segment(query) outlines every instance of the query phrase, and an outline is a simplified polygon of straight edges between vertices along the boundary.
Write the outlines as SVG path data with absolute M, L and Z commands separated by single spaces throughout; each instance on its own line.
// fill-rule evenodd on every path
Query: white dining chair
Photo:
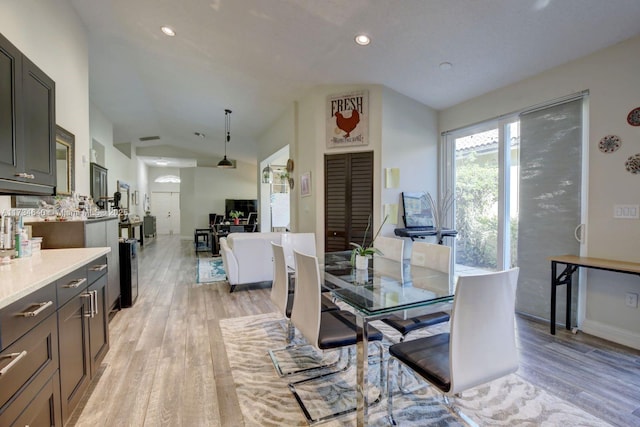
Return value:
M 270 296 L 271 301 L 275 304 L 279 311 L 286 320 L 286 347 L 278 349 L 270 349 L 269 354 L 278 375 L 282 377 L 308 371 L 333 367 L 341 362 L 339 358 L 335 363 L 309 366 L 299 369 L 285 371 L 277 358 L 277 354 L 284 351 L 293 351 L 296 347 L 293 343 L 295 335 L 295 329 L 290 318 L 295 294 L 290 285 L 288 268 L 285 261 L 284 246 L 271 242 L 273 252 L 274 270 L 273 281 Z M 340 308 L 324 295 L 321 298 L 321 310 L 326 311 L 337 310 Z
M 413 265 L 427 268 L 441 272 L 451 274 L 451 249 L 449 246 L 420 242 L 413 242 L 410 264 Z M 413 332 L 420 329 L 448 321 L 450 317 L 444 310 L 406 318 L 396 315 L 391 316 L 382 320 L 388 325 L 397 330 L 401 335 L 400 342 L 404 341 L 409 333 Z
M 391 423 L 396 426 L 393 416 L 392 363 L 397 360 L 414 371 L 444 394 L 448 409 L 459 416 L 464 421 L 469 421 L 468 417 L 459 411 L 448 398 L 469 389 L 489 382 L 514 372 L 518 369 L 518 361 L 515 334 L 515 298 L 519 268 L 475 276 L 461 276 L 458 281 L 452 310 L 450 332 L 398 343 L 390 346 L 387 376 L 388 392 L 388 416 Z
M 339 349 L 341 352 L 346 348 L 357 344 L 356 321 L 354 314 L 341 310 L 321 311 L 321 282 L 317 257 L 294 251 L 296 266 L 295 297 L 291 317 L 292 322 L 300 333 L 306 338 L 307 342 L 315 347 L 319 351 Z M 322 381 L 320 387 L 338 373 L 334 372 L 294 382 L 288 385 L 294 395 L 310 425 L 321 422 L 355 411 L 355 400 L 353 406 L 324 416 L 313 418 L 306 406 L 302 397 L 297 391 L 298 387 L 311 382 Z M 378 345 L 380 366 L 380 389 L 382 394 L 383 370 L 383 347 L 381 343 L 383 336 L 381 332 L 368 324 L 368 341 Z
M 382 254 L 376 254 L 375 256 L 387 258 L 401 262 L 403 261 L 404 249 L 404 240 L 400 238 L 389 237 L 383 236 L 378 236 L 374 242 L 374 247 L 378 249 Z

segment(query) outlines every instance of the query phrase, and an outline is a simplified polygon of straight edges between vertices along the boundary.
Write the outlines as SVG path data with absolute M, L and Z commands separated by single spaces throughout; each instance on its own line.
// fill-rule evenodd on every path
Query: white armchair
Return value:
M 271 241 L 280 245 L 281 239 L 281 233 L 230 233 L 227 237 L 220 239 L 220 247 L 223 264 L 227 277 L 229 283 L 231 287 L 230 292 L 234 292 L 236 285 L 264 282 L 271 282 L 273 279 L 273 252 L 271 246 Z

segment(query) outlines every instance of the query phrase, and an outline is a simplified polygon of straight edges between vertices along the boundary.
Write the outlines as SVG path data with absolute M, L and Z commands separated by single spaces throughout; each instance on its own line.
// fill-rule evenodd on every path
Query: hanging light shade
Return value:
M 271 165 L 267 165 L 262 171 L 262 183 L 269 184 L 273 183 L 273 169 L 269 166 Z
M 224 157 L 217 165 L 218 168 L 234 168 L 233 164 L 227 157 L 226 151 L 227 145 L 230 141 L 230 115 L 232 111 L 228 109 L 225 109 L 225 152 Z

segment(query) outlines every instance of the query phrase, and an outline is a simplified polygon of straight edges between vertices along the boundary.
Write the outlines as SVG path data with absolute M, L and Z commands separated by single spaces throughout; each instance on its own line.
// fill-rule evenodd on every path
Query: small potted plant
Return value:
M 239 224 L 240 218 L 245 214 L 241 211 L 233 210 L 229 212 L 230 217 L 234 219 L 234 224 L 237 225 Z
M 368 223 L 363 238 L 362 244 L 350 242 L 350 245 L 354 247 L 351 256 L 351 264 L 355 266 L 357 270 L 366 270 L 368 267 L 368 259 L 372 257 L 375 254 L 382 255 L 381 251 L 373 246 L 375 241 L 387 219 L 386 215 L 378 230 L 368 246 L 365 244 L 367 235 L 371 224 L 371 215 L 369 215 Z

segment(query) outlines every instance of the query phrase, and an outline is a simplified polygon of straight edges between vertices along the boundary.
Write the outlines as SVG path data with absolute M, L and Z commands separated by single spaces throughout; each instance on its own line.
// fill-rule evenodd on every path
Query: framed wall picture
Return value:
M 307 172 L 300 175 L 300 193 L 302 197 L 310 196 L 311 194 L 311 183 L 310 172 Z
M 327 148 L 335 148 L 351 146 L 365 146 L 369 144 L 369 137 L 368 133 L 369 127 L 368 94 L 367 90 L 358 91 L 328 96 L 326 104 L 326 138 Z

